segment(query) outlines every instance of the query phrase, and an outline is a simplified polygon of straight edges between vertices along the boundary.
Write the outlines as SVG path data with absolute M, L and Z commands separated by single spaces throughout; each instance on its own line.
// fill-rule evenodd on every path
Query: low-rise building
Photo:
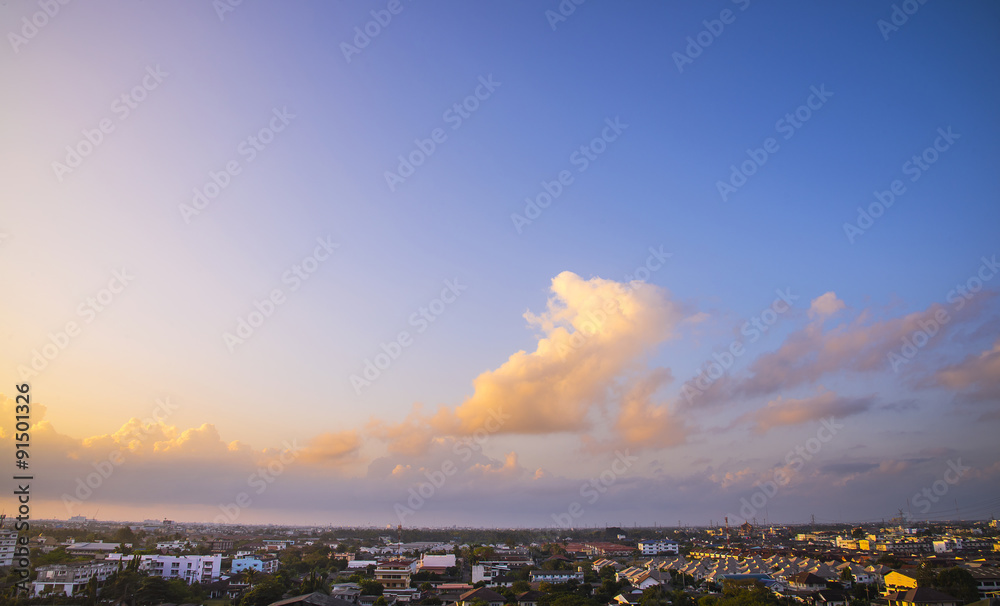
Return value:
M 638 548 L 643 555 L 649 555 L 653 556 L 661 554 L 671 554 L 675 555 L 679 554 L 679 545 L 676 541 L 668 540 L 657 540 L 653 541 L 642 541 L 638 543 Z
M 221 573 L 221 555 L 217 554 L 204 556 L 196 555 L 173 556 L 169 555 L 143 555 L 139 556 L 116 554 L 108 554 L 106 561 L 113 562 L 121 561 L 126 562 L 132 561 L 136 557 L 140 558 L 139 569 L 150 574 L 168 579 L 181 579 L 189 584 L 198 583 L 209 583 L 219 580 Z
M 72 543 L 66 547 L 66 553 L 78 556 L 82 555 L 97 556 L 111 554 L 121 547 L 121 543 L 90 542 Z
M 37 597 L 43 595 L 64 595 L 72 597 L 83 591 L 91 578 L 96 577 L 98 583 L 102 583 L 118 570 L 118 563 L 111 561 L 94 560 L 85 562 L 51 565 L 38 567 L 36 580 L 32 582 L 32 597 Z
M 575 580 L 582 583 L 584 580 L 584 573 L 582 568 L 575 571 L 557 570 L 534 570 L 529 573 L 530 581 L 533 582 L 564 583 Z
M 894 592 L 887 596 L 888 606 L 958 606 L 960 601 L 953 597 L 928 587 L 918 587 L 906 591 Z
M 474 601 L 481 600 L 487 602 L 489 606 L 503 606 L 506 600 L 502 595 L 488 588 L 483 587 L 471 590 L 462 594 L 456 601 L 456 606 L 470 606 Z
M 268 557 L 246 556 L 246 557 L 232 559 L 231 572 L 235 574 L 251 569 L 268 574 L 272 574 L 278 571 L 279 559 L 272 557 Z
M 13 566 L 18 537 L 18 532 L 14 530 L 1 529 L 0 532 L 0 567 L 9 567 Z
M 457 562 L 455 554 L 439 555 L 430 555 L 424 554 L 421 559 L 417 568 L 419 572 L 427 572 L 437 574 L 445 574 L 446 570 L 456 566 Z
M 393 559 L 379 563 L 375 570 L 374 577 L 376 581 L 383 585 L 384 589 L 405 589 L 409 588 L 410 580 L 415 568 L 415 560 L 401 559 Z

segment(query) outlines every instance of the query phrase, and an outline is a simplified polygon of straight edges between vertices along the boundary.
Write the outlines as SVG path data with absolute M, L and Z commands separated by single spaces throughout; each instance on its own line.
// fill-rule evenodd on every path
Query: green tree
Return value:
M 151 605 L 160 604 L 168 601 L 169 587 L 165 578 L 158 576 L 147 576 L 141 580 L 135 593 L 136 601 L 139 605 L 153 604 Z
M 383 595 L 384 589 L 383 585 L 375 580 L 363 578 L 357 581 L 361 589 L 362 595 L 372 595 L 379 596 Z
M 530 583 L 525 580 L 517 580 L 512 584 L 512 589 L 515 595 L 523 593 L 530 590 Z
M 938 590 L 957 598 L 967 604 L 978 600 L 979 598 L 976 579 L 966 570 L 958 567 L 954 567 L 940 571 L 932 581 L 931 586 Z
M 256 586 L 245 593 L 239 603 L 240 606 L 267 606 L 272 603 L 280 600 L 287 589 L 274 578 L 267 578 L 259 582 Z

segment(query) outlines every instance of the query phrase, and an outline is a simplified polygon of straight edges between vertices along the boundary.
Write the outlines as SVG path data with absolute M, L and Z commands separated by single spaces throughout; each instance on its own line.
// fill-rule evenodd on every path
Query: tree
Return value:
M 857 539 L 861 539 L 865 537 L 866 533 L 864 529 L 860 527 L 853 529 L 852 534 L 852 538 Z
M 375 580 L 362 578 L 358 582 L 359 587 L 360 585 L 362 595 L 372 595 L 379 596 L 383 595 L 384 589 L 383 585 Z
M 515 595 L 523 593 L 530 590 L 530 583 L 525 580 L 517 580 L 512 584 L 512 589 Z
M 848 583 L 853 582 L 853 575 L 851 571 L 850 566 L 845 566 L 841 571 L 839 576 L 840 580 Z
M 140 581 L 138 588 L 135 593 L 136 600 L 138 604 L 160 604 L 168 601 L 169 587 L 165 578 L 158 576 L 148 576 Z
M 970 603 L 979 600 L 978 589 L 978 585 L 974 577 L 966 570 L 956 567 L 940 571 L 932 581 L 932 587 L 961 600 L 965 603 Z
M 252 589 L 246 592 L 240 602 L 240 606 L 267 606 L 272 603 L 281 599 L 285 591 L 285 587 L 273 578 L 268 578 L 261 581 Z

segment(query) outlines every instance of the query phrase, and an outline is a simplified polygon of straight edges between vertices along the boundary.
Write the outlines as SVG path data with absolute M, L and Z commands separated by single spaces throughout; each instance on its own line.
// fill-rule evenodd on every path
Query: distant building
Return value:
M 212 551 L 216 551 L 223 552 L 232 550 L 234 547 L 234 539 L 219 538 L 221 539 L 214 539 L 208 542 L 208 548 Z
M 531 583 L 532 582 L 565 583 L 571 580 L 575 580 L 582 583 L 584 580 L 584 573 L 581 568 L 575 571 L 555 570 L 534 570 L 529 573 Z
M 83 542 L 79 543 L 74 543 L 66 547 L 66 552 L 73 555 L 85 555 L 96 556 L 109 554 L 120 548 L 121 544 L 117 543 L 89 542 Z
M 18 536 L 17 530 L 0 530 L 0 567 L 11 567 L 13 564 Z
M 679 545 L 676 541 L 668 540 L 658 540 L 656 541 L 642 541 L 638 543 L 638 548 L 643 555 L 655 556 L 661 554 L 679 554 Z
M 418 565 L 418 572 L 428 572 L 436 574 L 444 574 L 448 568 L 455 567 L 457 562 L 455 554 L 441 555 L 428 555 L 424 554 Z

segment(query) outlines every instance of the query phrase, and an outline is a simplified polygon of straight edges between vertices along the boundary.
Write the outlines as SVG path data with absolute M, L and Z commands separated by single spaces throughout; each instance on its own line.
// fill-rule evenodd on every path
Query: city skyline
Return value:
M 217 0 L 212 3 L 8 3 L 0 12 L 7 43 L 0 60 L 8 75 L 0 175 L 8 186 L 0 219 L 0 269 L 4 276 L 0 441 L 15 453 L 17 385 L 30 385 L 32 514 L 39 517 L 167 518 L 190 522 L 553 527 L 759 519 L 787 522 L 874 521 L 904 512 L 915 520 L 990 518 L 1000 506 L 997 431 L 1000 420 L 1000 216 L 995 179 L 1000 133 L 996 5 L 899 2 L 767 5 L 751 0 L 675 3 L 519 2 L 493 6 L 384 0 L 373 4 L 304 2 L 296 7 Z

